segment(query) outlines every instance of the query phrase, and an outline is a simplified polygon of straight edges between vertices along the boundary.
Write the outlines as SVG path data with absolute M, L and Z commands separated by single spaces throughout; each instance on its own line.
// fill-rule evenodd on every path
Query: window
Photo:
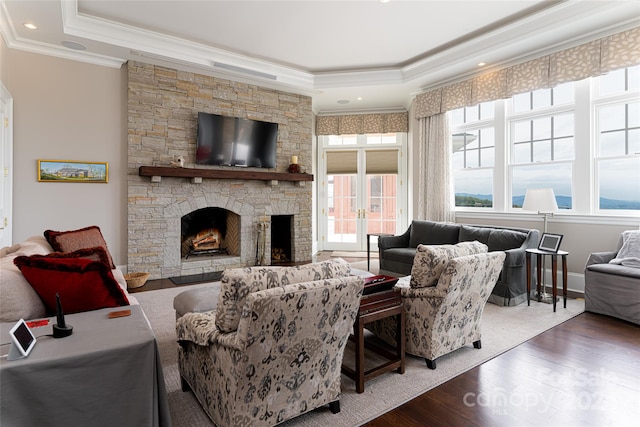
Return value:
M 640 88 L 640 66 L 620 70 L 601 77 L 596 84 L 597 99 L 595 103 L 596 143 L 595 169 L 596 209 L 604 212 L 614 210 L 640 210 L 640 100 L 632 94 Z
M 453 179 L 457 209 L 488 209 L 503 211 L 521 208 L 527 188 L 550 187 L 554 189 L 559 208 L 582 214 L 636 214 L 640 209 L 640 65 L 612 72 L 600 77 L 516 95 L 511 98 L 450 111 Z
M 511 155 L 510 161 L 511 169 L 511 207 L 521 209 L 527 188 L 554 188 L 559 209 L 572 209 L 572 173 L 574 156 L 574 138 L 573 83 L 567 83 L 552 89 L 544 89 L 516 95 L 511 100 L 511 113 L 508 118 L 509 132 L 508 142 Z
M 493 169 L 495 162 L 495 128 L 494 119 L 495 109 L 494 102 L 486 102 L 473 107 L 460 108 L 451 112 L 452 127 L 454 131 L 451 136 L 452 144 L 452 167 L 454 180 L 455 198 L 455 206 L 462 207 L 489 208 L 493 206 Z
M 351 145 L 357 145 L 357 135 L 352 134 L 350 135 L 332 135 L 326 136 L 326 144 L 330 146 Z

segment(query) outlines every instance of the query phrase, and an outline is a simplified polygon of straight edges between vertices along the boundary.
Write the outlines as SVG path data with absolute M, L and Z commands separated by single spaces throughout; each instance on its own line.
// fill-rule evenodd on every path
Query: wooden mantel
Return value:
M 279 181 L 292 181 L 300 183 L 302 186 L 304 181 L 313 181 L 313 174 L 301 173 L 273 172 L 266 171 L 218 169 L 180 168 L 149 166 L 139 166 L 139 176 L 144 176 L 151 177 L 153 182 L 159 182 L 161 177 L 172 177 L 198 179 L 196 182 L 201 182 L 201 178 L 210 179 L 229 179 L 270 181 L 273 183 Z

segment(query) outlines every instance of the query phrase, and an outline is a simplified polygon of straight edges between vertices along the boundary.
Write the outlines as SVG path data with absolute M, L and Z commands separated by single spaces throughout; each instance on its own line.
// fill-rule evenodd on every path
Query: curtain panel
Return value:
M 419 133 L 420 137 L 419 152 L 419 178 L 418 183 L 419 191 L 417 219 L 447 222 L 453 222 L 455 217 L 452 186 L 451 181 L 450 165 L 449 128 L 447 114 L 437 114 L 419 120 Z
M 508 98 L 516 94 L 541 89 L 553 87 L 563 83 L 601 75 L 619 69 L 640 64 L 640 26 L 629 30 L 552 54 L 444 87 L 420 94 L 415 98 L 415 118 L 418 119 L 446 112 L 460 107 L 476 105 L 481 102 Z
M 316 119 L 316 135 L 334 135 L 357 134 L 387 133 L 398 132 L 408 132 L 408 112 L 401 112 L 399 113 L 371 114 L 343 115 L 335 116 L 318 116 Z

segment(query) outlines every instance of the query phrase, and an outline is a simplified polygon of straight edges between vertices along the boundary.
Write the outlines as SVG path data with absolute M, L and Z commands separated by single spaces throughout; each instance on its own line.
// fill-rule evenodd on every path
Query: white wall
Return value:
M 14 98 L 14 166 L 13 242 L 19 242 L 33 235 L 41 235 L 46 229 L 67 230 L 92 225 L 100 226 L 116 264 L 126 264 L 127 249 L 126 202 L 127 130 L 126 103 L 126 70 L 102 67 L 8 48 L 2 41 L 0 78 Z M 73 183 L 49 183 L 37 181 L 37 159 L 96 161 L 109 162 L 109 182 L 105 184 Z

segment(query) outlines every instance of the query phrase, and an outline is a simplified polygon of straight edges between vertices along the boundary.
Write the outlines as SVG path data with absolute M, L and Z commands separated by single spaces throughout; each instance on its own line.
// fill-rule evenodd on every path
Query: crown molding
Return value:
M 483 34 L 402 66 L 379 69 L 368 69 L 334 72 L 312 73 L 147 30 L 80 13 L 78 0 L 61 0 L 62 23 L 64 34 L 102 43 L 126 50 L 118 57 L 95 54 L 87 51 L 72 51 L 65 47 L 18 38 L 4 3 L 0 0 L 0 29 L 8 46 L 16 49 L 104 66 L 118 68 L 128 60 L 138 60 L 158 65 L 215 76 L 274 89 L 282 89 L 310 96 L 331 88 L 403 85 L 411 85 L 413 95 L 564 49 L 640 25 L 639 3 L 632 1 L 564 1 Z M 481 60 L 489 63 L 491 68 L 478 69 L 477 64 Z M 558 43 L 558 34 L 567 36 Z
M 62 46 L 58 46 L 26 39 L 18 37 L 7 10 L 4 2 L 0 2 L 0 32 L 9 48 L 66 59 L 113 68 L 120 68 L 126 60 L 84 51 L 74 51 Z
M 201 44 L 119 23 L 96 17 L 80 14 L 78 10 L 78 0 L 61 1 L 62 8 L 63 28 L 65 33 L 71 35 L 122 47 L 148 55 L 153 55 L 201 67 L 214 69 L 218 65 L 228 71 L 234 71 L 239 74 L 247 74 L 269 80 L 276 80 L 280 83 L 305 89 L 313 89 L 313 75 L 291 68 L 233 53 Z

